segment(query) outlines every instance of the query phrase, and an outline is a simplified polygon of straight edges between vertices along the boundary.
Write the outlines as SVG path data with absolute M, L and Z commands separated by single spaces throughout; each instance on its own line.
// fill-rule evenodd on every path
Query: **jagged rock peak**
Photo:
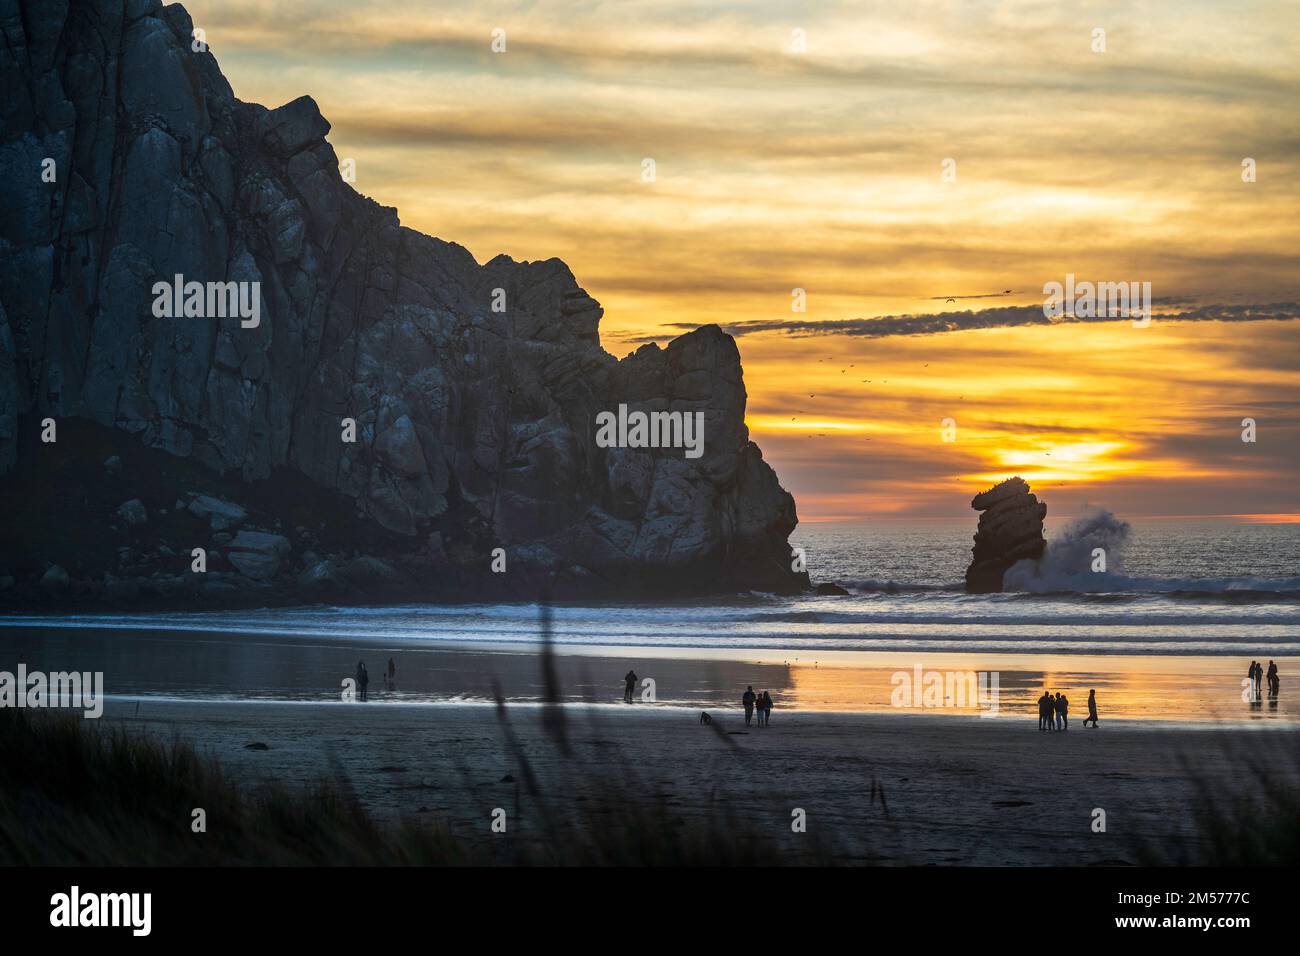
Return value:
M 1014 476 L 999 483 L 984 492 L 978 494 L 972 499 L 971 506 L 974 510 L 983 511 L 1008 498 L 1029 493 L 1029 484 L 1018 476 Z

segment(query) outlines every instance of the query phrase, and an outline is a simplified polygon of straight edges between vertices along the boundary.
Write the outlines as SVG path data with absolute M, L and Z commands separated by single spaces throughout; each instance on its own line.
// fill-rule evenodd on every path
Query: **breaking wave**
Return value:
M 1280 578 L 1233 577 L 1194 577 L 1172 578 L 1126 575 L 1123 570 L 1124 554 L 1131 526 L 1106 509 L 1091 508 L 1048 541 L 1043 557 L 1036 560 L 1021 560 L 1006 571 L 1003 580 L 1003 591 L 1034 594 L 1107 593 L 1137 593 L 1194 595 L 1279 594 L 1300 593 L 1300 576 Z

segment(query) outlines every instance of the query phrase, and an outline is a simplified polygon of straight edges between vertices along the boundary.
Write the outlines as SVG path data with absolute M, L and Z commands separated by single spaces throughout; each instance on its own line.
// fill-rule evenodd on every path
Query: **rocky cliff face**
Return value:
M 308 96 L 273 110 L 236 100 L 211 53 L 191 49 L 192 20 L 182 7 L 149 0 L 0 0 L 0 73 L 5 91 L 0 118 L 0 468 L 38 500 L 57 447 L 67 478 L 82 447 L 87 480 L 115 482 L 134 505 L 102 519 L 112 560 L 85 553 L 65 556 L 71 589 L 91 594 L 125 574 L 193 595 L 277 586 L 328 594 L 360 559 L 382 560 L 405 596 L 534 588 L 546 581 L 576 593 L 753 588 L 788 592 L 807 586 L 806 575 L 792 573 L 787 539 L 796 524 L 794 503 L 747 434 L 741 365 L 734 341 L 713 325 L 617 361 L 599 346 L 600 307 L 559 260 L 516 262 L 502 255 L 480 266 L 464 248 L 402 227 L 395 212 L 360 195 L 341 178 L 327 123 Z M 596 416 L 624 403 L 634 410 L 704 413 L 704 454 L 692 460 L 679 448 L 606 448 L 596 445 Z M 212 305 L 158 318 L 156 283 L 236 283 L 258 295 L 256 315 L 214 317 Z M 38 581 L 49 571 L 12 552 L 8 540 L 0 580 Z M 187 570 L 192 546 L 224 556 L 204 577 Z M 96 490 L 69 486 L 59 509 L 91 508 Z M 48 418 L 61 430 L 54 445 L 33 438 Z M 147 536 L 159 513 L 185 520 Z M 491 571 L 494 548 L 505 549 L 506 572 Z M 167 454 L 168 460 L 139 457 L 134 446 Z M 127 457 L 149 477 L 119 466 Z
M 1004 572 L 1019 560 L 1026 559 L 1037 560 L 1047 546 L 1042 530 L 1047 508 L 1029 489 L 1029 485 L 1021 478 L 1015 476 L 972 498 L 971 507 L 981 513 L 974 540 L 973 559 L 966 573 L 966 590 L 970 593 L 1002 592 Z

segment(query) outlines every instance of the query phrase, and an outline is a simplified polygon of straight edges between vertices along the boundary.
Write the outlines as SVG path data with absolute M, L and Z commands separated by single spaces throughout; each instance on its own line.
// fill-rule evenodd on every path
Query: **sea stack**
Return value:
M 1001 593 L 1004 572 L 1018 561 L 1025 559 L 1035 560 L 1041 557 L 1046 545 L 1042 527 L 1048 506 L 1031 493 L 1027 482 L 1017 476 L 1003 481 L 972 499 L 971 507 L 981 513 L 977 531 L 974 537 L 973 559 L 966 573 L 966 592 L 971 593 Z

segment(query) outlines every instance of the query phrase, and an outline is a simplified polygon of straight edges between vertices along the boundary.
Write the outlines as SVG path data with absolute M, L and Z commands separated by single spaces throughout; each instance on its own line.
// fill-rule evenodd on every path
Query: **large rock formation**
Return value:
M 577 593 L 752 588 L 789 592 L 807 586 L 807 575 L 791 572 L 787 539 L 796 524 L 794 503 L 747 434 L 741 365 L 734 341 L 713 325 L 618 361 L 599 346 L 600 307 L 559 260 L 519 263 L 502 255 L 480 266 L 465 248 L 401 227 L 396 212 L 360 195 L 342 179 L 326 121 L 308 96 L 273 110 L 236 100 L 211 53 L 191 49 L 192 21 L 183 7 L 150 0 L 0 0 L 0 74 L 4 78 L 0 125 L 0 468 L 40 499 L 45 462 L 95 446 L 95 481 L 107 453 L 124 460 L 116 502 L 140 498 L 148 535 L 155 512 L 168 516 L 148 545 L 181 556 L 150 576 L 187 573 L 191 546 L 210 546 L 250 508 L 247 533 L 285 532 L 285 545 L 233 547 L 228 580 L 208 592 L 303 578 L 327 590 L 367 548 L 397 563 L 407 597 L 554 584 Z M 624 403 L 632 409 L 704 413 L 704 454 L 688 459 L 680 448 L 601 448 L 596 443 L 596 415 Z M 156 316 L 154 283 L 260 283 L 259 317 Z M 84 553 L 69 558 L 84 590 L 121 571 L 120 562 Z M 7 552 L 0 559 L 22 581 L 45 573 Z M 126 436 L 187 466 L 142 457 L 116 440 Z M 354 521 L 373 529 L 364 539 L 321 540 Z M 136 562 L 140 546 L 108 540 L 106 552 Z M 35 440 L 44 418 L 59 426 L 58 447 Z M 494 548 L 506 549 L 507 572 L 490 572 Z M 111 433 L 67 429 L 77 422 L 97 423 Z M 66 494 L 90 502 L 95 490 L 74 487 Z M 355 421 L 355 442 L 346 442 L 346 419 Z
M 1036 560 L 1041 556 L 1046 545 L 1043 529 L 1047 506 L 1031 493 L 1028 484 L 1018 476 L 1003 481 L 972 499 L 971 507 L 981 513 L 974 540 L 973 559 L 966 573 L 966 590 L 970 593 L 989 593 L 1002 591 L 1004 572 L 1019 560 L 1026 559 Z

